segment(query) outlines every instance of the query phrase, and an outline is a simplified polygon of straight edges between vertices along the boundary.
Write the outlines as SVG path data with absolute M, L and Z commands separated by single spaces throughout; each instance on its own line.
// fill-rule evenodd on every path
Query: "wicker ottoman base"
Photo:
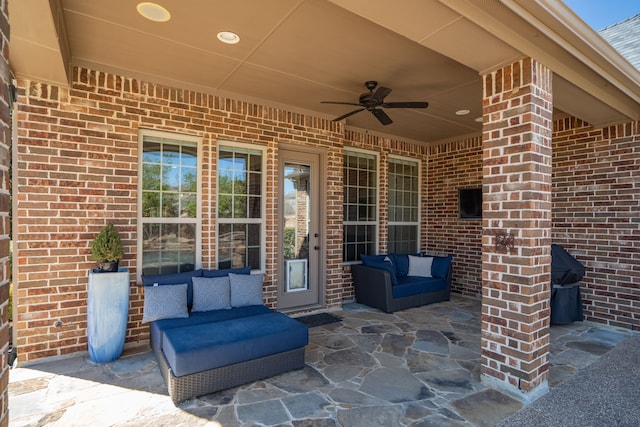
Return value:
M 182 376 L 178 377 L 174 376 L 164 355 L 160 349 L 154 350 L 163 377 L 168 388 L 169 394 L 175 405 L 188 399 L 222 390 L 269 377 L 293 370 L 304 368 L 304 346 L 293 350 L 267 356 L 252 360 Z

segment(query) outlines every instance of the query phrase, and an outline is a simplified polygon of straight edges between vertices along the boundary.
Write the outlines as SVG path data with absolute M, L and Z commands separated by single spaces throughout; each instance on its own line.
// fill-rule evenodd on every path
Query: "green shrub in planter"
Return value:
M 111 272 L 118 271 L 118 264 L 124 255 L 122 245 L 119 234 L 112 224 L 110 224 L 103 228 L 93 241 L 91 249 L 93 259 L 97 261 L 99 265 L 99 271 L 106 272 Z

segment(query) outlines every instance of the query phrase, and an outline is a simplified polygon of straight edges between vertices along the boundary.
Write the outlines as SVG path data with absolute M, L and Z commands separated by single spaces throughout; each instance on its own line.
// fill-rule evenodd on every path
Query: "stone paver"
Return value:
M 276 425 L 297 427 L 384 426 L 476 426 L 493 425 L 522 408 L 521 403 L 480 383 L 480 301 L 456 296 L 450 301 L 388 314 L 357 304 L 348 304 L 335 314 L 343 321 L 310 329 L 310 343 L 306 348 L 306 368 L 183 402 L 176 407 L 169 398 L 154 357 L 148 350 L 127 355 L 112 363 L 97 366 L 81 356 L 10 370 L 9 401 L 10 426 L 211 426 L 240 427 Z M 628 336 L 632 332 L 584 322 L 551 327 L 550 388 L 554 387 L 571 378 L 574 373 L 592 363 Z

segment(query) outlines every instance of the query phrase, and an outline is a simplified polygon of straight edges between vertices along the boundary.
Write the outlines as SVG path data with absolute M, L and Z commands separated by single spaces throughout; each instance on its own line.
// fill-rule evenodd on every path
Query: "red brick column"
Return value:
M 552 71 L 532 59 L 526 58 L 484 76 L 483 118 L 483 234 L 482 253 L 483 276 L 482 303 L 482 379 L 484 383 L 507 392 L 525 401 L 531 401 L 548 391 L 549 316 L 550 282 L 552 89 Z
M 9 370 L 8 363 L 9 333 L 8 302 L 10 283 L 10 273 L 11 269 L 9 260 L 10 252 L 10 217 L 9 213 L 10 207 L 10 160 L 11 128 L 9 111 L 11 102 L 9 67 L 9 39 L 8 0 L 0 1 L 0 50 L 2 54 L 0 61 L 2 62 L 0 80 L 1 93 L 0 106 L 0 315 L 0 349 L 1 353 L 0 362 L 0 427 L 8 426 L 8 390 Z

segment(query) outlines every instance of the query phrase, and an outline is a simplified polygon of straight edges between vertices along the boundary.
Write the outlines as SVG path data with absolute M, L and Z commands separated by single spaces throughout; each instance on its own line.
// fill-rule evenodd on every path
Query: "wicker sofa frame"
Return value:
M 304 367 L 304 347 L 222 367 L 177 377 L 173 373 L 161 349 L 154 345 L 154 351 L 162 375 L 168 389 L 169 394 L 174 404 L 179 404 L 187 399 L 212 393 L 269 377 Z
M 389 271 L 384 270 L 359 264 L 355 264 L 351 266 L 351 270 L 355 292 L 356 302 L 379 309 L 387 313 L 391 313 L 408 308 L 420 306 L 437 302 L 446 301 L 450 299 L 452 276 L 452 268 L 449 268 L 446 280 L 447 285 L 444 289 L 437 291 L 432 291 L 407 297 L 393 298 L 393 290 Z

